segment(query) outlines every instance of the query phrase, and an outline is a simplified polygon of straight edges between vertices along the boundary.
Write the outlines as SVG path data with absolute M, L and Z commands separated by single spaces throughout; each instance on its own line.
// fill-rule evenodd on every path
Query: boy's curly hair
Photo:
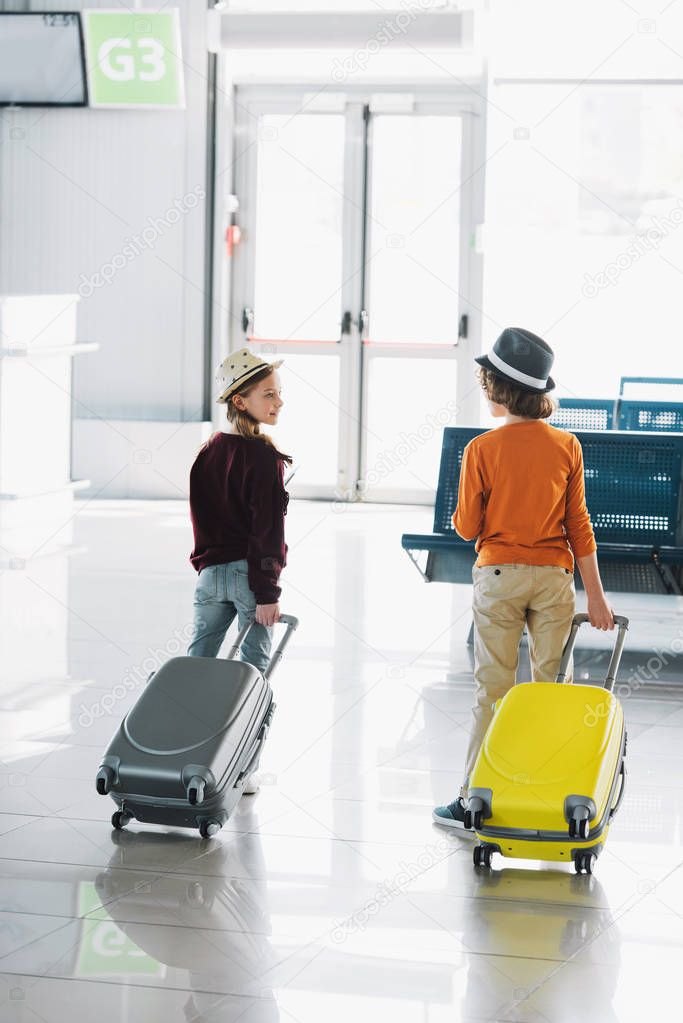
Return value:
M 488 399 L 505 407 L 510 414 L 531 419 L 543 419 L 551 416 L 557 407 L 556 402 L 546 394 L 533 392 L 524 390 L 505 380 L 484 367 L 480 367 L 477 374 L 484 392 Z

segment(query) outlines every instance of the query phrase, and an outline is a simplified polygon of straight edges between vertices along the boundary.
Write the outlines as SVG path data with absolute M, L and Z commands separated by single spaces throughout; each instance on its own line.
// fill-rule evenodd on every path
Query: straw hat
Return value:
M 231 353 L 225 358 L 216 371 L 216 380 L 222 391 L 216 403 L 226 403 L 230 395 L 256 374 L 266 368 L 275 369 L 282 365 L 284 360 L 280 359 L 272 363 L 266 362 L 256 357 L 247 348 Z

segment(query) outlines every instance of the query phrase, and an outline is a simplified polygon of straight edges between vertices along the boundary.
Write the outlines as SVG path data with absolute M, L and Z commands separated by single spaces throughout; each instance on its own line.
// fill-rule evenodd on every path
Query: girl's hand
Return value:
M 259 624 L 266 626 L 271 626 L 280 620 L 280 615 L 279 602 L 274 604 L 256 605 L 255 621 Z
M 588 600 L 588 613 L 591 626 L 605 631 L 614 629 L 614 613 L 608 604 L 604 595 Z

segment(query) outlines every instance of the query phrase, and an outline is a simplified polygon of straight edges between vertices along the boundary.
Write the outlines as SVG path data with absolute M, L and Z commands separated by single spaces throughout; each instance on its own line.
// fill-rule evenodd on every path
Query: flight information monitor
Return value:
M 41 13 L 0 13 L 0 106 L 83 106 L 87 104 L 87 92 L 83 40 L 79 12 Z

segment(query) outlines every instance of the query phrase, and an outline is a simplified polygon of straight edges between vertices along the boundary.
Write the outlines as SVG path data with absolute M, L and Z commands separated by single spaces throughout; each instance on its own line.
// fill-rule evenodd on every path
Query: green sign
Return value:
M 184 86 L 178 9 L 159 12 L 149 12 L 143 9 L 131 12 L 92 9 L 83 11 L 83 22 L 88 74 L 89 105 L 93 107 L 163 108 L 184 107 Z
M 91 976 L 99 977 L 109 975 L 121 976 L 142 975 L 164 977 L 166 973 L 166 965 L 151 957 L 132 941 L 101 907 L 101 901 L 92 882 L 80 882 L 78 915 L 81 919 L 81 932 L 78 950 L 78 961 L 73 974 L 78 977 Z

